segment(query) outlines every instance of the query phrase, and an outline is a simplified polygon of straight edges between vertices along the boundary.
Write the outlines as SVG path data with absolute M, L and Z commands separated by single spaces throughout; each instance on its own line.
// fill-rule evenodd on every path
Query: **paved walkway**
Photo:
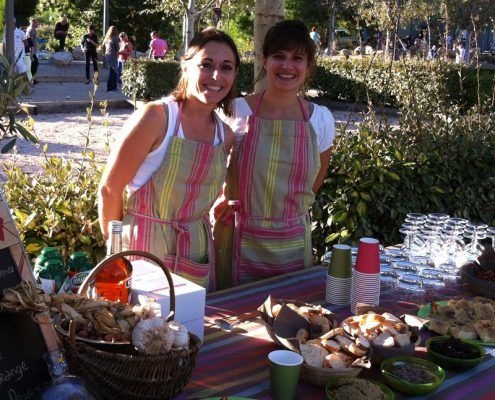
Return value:
M 85 69 L 85 62 L 81 61 L 75 61 L 69 66 L 65 67 L 55 66 L 44 60 L 40 62 L 37 79 L 39 83 L 29 88 L 31 91 L 30 95 L 22 98 L 22 102 L 33 106 L 33 113 L 52 113 L 71 112 L 85 110 L 89 103 L 90 99 L 89 93 L 94 91 L 94 83 L 86 84 Z M 103 68 L 100 62 L 99 69 L 99 84 L 96 89 L 95 99 L 100 101 L 108 100 L 108 109 L 123 108 L 131 108 L 127 96 L 123 95 L 120 91 L 106 92 L 106 84 L 109 70 Z M 91 70 L 92 75 L 92 65 Z

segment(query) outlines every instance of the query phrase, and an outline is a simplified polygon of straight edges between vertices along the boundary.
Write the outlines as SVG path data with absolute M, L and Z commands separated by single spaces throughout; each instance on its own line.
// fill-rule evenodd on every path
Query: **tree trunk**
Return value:
M 184 18 L 184 24 L 183 29 L 184 37 L 183 49 L 182 54 L 184 54 L 188 46 L 194 35 L 194 31 L 195 13 L 196 12 L 195 5 L 195 0 L 188 0 L 187 9 Z
M 284 18 L 284 0 L 255 0 L 254 40 L 255 51 L 254 68 L 255 79 L 257 78 L 263 66 L 262 47 L 264 37 L 269 28 Z M 255 92 L 262 90 L 265 86 L 264 80 L 255 83 Z
M 326 52 L 329 56 L 333 54 L 335 50 L 335 14 L 336 16 L 335 0 L 330 0 L 328 1 L 329 13 L 329 21 L 328 30 L 329 28 L 328 37 L 328 42 Z
M 14 53 L 14 32 L 15 28 L 14 19 L 14 0 L 6 0 L 5 5 L 5 23 L 6 27 L 5 32 L 5 37 L 6 41 L 5 48 L 5 54 L 10 64 L 13 65 L 16 60 Z
M 445 57 L 444 57 L 446 61 L 449 57 L 449 32 L 450 22 L 448 9 L 447 4 L 444 3 L 445 9 Z

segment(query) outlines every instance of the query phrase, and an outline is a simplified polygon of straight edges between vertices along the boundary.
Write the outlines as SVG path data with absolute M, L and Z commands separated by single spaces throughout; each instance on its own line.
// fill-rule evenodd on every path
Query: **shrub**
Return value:
M 431 62 L 419 60 L 401 60 L 391 64 L 375 58 L 364 59 L 337 60 L 319 59 L 315 78 L 309 87 L 328 99 L 349 102 L 381 104 L 395 106 L 405 109 L 415 106 L 419 98 L 444 101 L 451 106 L 459 106 L 462 110 L 467 110 L 478 102 L 477 93 L 477 70 L 447 62 Z M 179 63 L 174 61 L 158 61 L 147 59 L 133 59 L 125 64 L 123 76 L 123 93 L 137 99 L 151 100 L 167 95 L 175 86 L 180 74 Z M 237 79 L 238 93 L 251 93 L 254 87 L 253 78 L 254 63 L 249 59 L 241 62 Z M 495 85 L 495 69 L 480 69 L 480 87 L 482 99 L 491 98 Z M 432 110 L 435 103 L 429 103 Z M 437 93 L 442 93 L 442 97 L 438 97 Z
M 433 114 L 422 122 L 421 135 L 411 135 L 409 129 L 410 120 L 400 120 L 400 127 L 380 126 L 372 119 L 365 120 L 357 131 L 343 131 L 337 136 L 328 174 L 312 208 L 314 246 L 321 257 L 327 243 L 356 243 L 360 237 L 369 236 L 378 238 L 382 243 L 389 245 L 402 241 L 398 230 L 407 212 L 430 212 L 437 211 L 493 225 L 495 221 L 495 139 L 493 132 L 495 114 L 476 114 L 471 112 L 464 116 L 459 115 Z
M 6 199 L 13 212 L 13 217 L 28 255 L 32 258 L 36 257 L 44 247 L 49 246 L 57 247 L 66 260 L 73 251 L 84 251 L 91 255 L 95 262 L 103 257 L 105 243 L 98 225 L 97 198 L 99 182 L 101 178 L 102 168 L 97 161 L 93 152 L 83 153 L 84 161 L 72 161 L 60 158 L 46 156 L 46 144 L 44 150 L 45 159 L 42 165 L 41 170 L 32 175 L 11 164 L 5 164 L 5 172 L 7 179 L 4 185 Z
M 411 106 L 411 101 L 416 97 L 427 97 L 433 100 L 444 99 L 450 105 L 460 106 L 465 111 L 477 103 L 477 70 L 466 66 L 462 66 L 449 62 L 440 61 L 431 62 L 420 60 L 400 60 L 391 64 L 372 57 L 371 58 L 344 60 L 333 60 L 323 59 L 319 60 L 315 79 L 312 88 L 317 90 L 320 95 L 336 100 L 361 103 L 386 104 L 399 107 L 403 109 Z M 488 98 L 492 96 L 495 84 L 495 71 L 491 69 L 480 69 L 480 88 L 482 97 Z

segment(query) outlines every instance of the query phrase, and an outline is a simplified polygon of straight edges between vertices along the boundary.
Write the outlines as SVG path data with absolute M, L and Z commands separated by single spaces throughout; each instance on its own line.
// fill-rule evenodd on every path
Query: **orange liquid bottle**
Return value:
M 129 303 L 130 299 L 132 279 L 132 264 L 125 257 L 120 257 L 105 265 L 96 276 L 95 289 L 97 297 L 103 297 L 111 301 L 119 301 L 122 303 Z M 109 238 L 107 244 L 107 256 L 113 255 L 122 251 L 122 221 L 109 221 Z

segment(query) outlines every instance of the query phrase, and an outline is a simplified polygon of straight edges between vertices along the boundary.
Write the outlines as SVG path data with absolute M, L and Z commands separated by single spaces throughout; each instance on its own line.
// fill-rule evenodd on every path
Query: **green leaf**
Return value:
M 26 252 L 30 254 L 35 254 L 40 253 L 44 246 L 43 244 L 37 243 L 30 243 L 25 246 L 25 248 Z
M 366 203 L 362 202 L 364 201 L 359 201 L 357 205 L 357 211 L 358 215 L 362 218 L 365 216 L 367 209 Z
M 337 240 L 340 236 L 340 232 L 336 232 L 336 233 L 331 234 L 326 237 L 325 239 L 325 243 L 331 243 Z
M 38 144 L 39 142 L 37 138 L 32 134 L 21 124 L 16 122 L 14 125 L 16 130 L 27 140 L 31 141 L 33 143 Z
M 16 143 L 16 139 L 18 138 L 13 138 L 13 139 L 6 143 L 2 148 L 0 152 L 0 153 L 4 154 L 8 153 L 14 149 Z

